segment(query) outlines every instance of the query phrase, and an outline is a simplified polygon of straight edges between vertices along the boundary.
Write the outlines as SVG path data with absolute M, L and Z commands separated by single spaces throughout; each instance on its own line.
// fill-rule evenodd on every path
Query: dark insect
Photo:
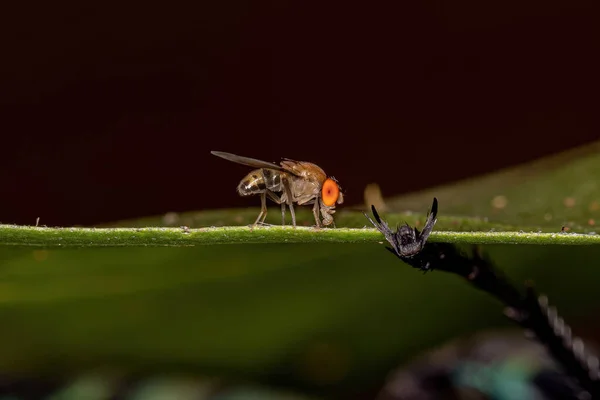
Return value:
M 432 209 L 422 233 L 406 224 L 393 233 L 385 221 L 381 220 L 374 206 L 371 206 L 376 222 L 366 215 L 367 219 L 381 232 L 393 248 L 387 248 L 406 263 L 425 272 L 435 269 L 459 275 L 476 288 L 485 292 L 501 301 L 505 307 L 504 313 L 529 333 L 533 334 L 560 366 L 566 374 L 558 379 L 554 374 L 539 376 L 541 386 L 547 389 L 553 385 L 557 387 L 572 387 L 570 396 L 559 398 L 586 398 L 581 396 L 591 395 L 592 398 L 600 398 L 600 362 L 596 356 L 585 350 L 582 340 L 572 335 L 571 329 L 557 313 L 553 307 L 549 307 L 545 296 L 538 296 L 531 284 L 527 285 L 524 292 L 510 282 L 493 264 L 490 260 L 480 254 L 477 250 L 470 256 L 463 254 L 454 244 L 441 242 L 426 244 L 427 239 L 431 232 L 436 221 L 437 209 L 437 199 L 434 198 Z M 567 379 L 568 386 L 564 384 L 563 378 Z
M 437 198 L 434 197 L 431 210 L 428 214 L 426 222 L 422 232 L 419 231 L 416 227 L 412 228 L 406 223 L 398 228 L 395 233 L 391 230 L 385 221 L 382 221 L 374 205 L 370 206 L 377 222 L 373 221 L 366 213 L 363 213 L 368 220 L 381 232 L 392 247 L 387 249 L 398 256 L 402 260 L 412 265 L 425 271 L 429 270 L 429 263 L 423 263 L 419 257 L 414 258 L 420 254 L 437 220 L 438 203 Z

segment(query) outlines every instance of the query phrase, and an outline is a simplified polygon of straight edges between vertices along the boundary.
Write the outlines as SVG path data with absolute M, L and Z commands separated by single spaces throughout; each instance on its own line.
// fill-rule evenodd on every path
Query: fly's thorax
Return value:
M 291 176 L 290 188 L 295 199 L 305 199 L 306 202 L 308 199 L 312 199 L 320 195 L 320 185 L 317 181 L 300 177 L 295 176 Z
M 323 182 L 327 177 L 323 169 L 316 164 L 304 161 L 286 160 L 281 161 L 281 166 L 285 169 L 292 172 L 296 175 L 304 179 L 313 180 Z

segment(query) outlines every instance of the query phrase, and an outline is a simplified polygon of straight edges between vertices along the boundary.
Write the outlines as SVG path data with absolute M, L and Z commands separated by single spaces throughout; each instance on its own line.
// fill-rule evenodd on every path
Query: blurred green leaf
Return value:
M 580 232 L 592 232 L 596 230 L 595 225 L 600 222 L 600 140 L 574 149 L 525 164 L 446 185 L 389 199 L 385 202 L 391 211 L 410 210 L 418 210 L 430 202 L 432 197 L 436 195 L 442 207 L 441 214 L 485 218 L 489 221 L 516 226 L 537 226 L 541 228 L 551 228 L 557 231 L 566 226 Z

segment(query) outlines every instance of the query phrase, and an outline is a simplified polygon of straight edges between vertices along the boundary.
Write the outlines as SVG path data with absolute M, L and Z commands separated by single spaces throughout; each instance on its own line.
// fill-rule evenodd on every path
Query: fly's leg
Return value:
M 319 201 L 317 200 L 315 200 L 313 207 L 313 213 L 316 223 L 316 228 L 320 228 L 321 226 L 321 224 L 319 220 Z
M 259 220 L 261 224 L 265 219 L 267 214 L 266 198 L 266 194 L 267 193 L 263 192 L 260 194 L 261 200 L 261 211 L 255 222 L 252 226 L 252 230 L 259 222 Z
M 273 192 L 269 190 L 266 191 L 268 192 L 266 192 L 270 199 L 277 203 L 277 204 L 281 204 L 282 214 L 282 226 L 286 225 L 285 224 L 285 217 L 286 205 L 284 201 L 282 200 L 282 196 L 279 196 Z
M 291 189 L 287 177 L 282 177 L 282 185 L 284 189 L 284 191 L 286 195 L 286 200 L 288 207 L 289 207 L 292 218 L 292 223 L 293 227 L 296 227 L 296 221 L 294 209 L 293 204 L 293 199 Z

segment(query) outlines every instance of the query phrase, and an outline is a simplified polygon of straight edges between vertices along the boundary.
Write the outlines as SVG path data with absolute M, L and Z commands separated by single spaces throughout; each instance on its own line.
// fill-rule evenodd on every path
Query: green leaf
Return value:
M 268 227 L 219 227 L 192 229 L 184 228 L 106 228 L 102 229 L 90 228 L 49 228 L 10 226 L 0 226 L 0 243 L 4 245 L 44 247 L 132 247 L 141 246 L 160 247 L 164 246 L 175 247 L 222 244 L 254 244 L 277 243 L 283 244 L 302 243 L 380 243 L 382 239 L 381 233 L 372 228 L 367 229 L 345 228 L 317 230 L 313 228 L 272 226 Z M 540 244 L 583 245 L 600 244 L 600 235 L 593 234 L 516 232 L 512 231 L 504 232 L 471 232 L 439 231 L 431 234 L 429 241 L 433 242 L 440 241 L 452 243 L 481 244 Z
M 391 368 L 423 350 L 452 337 L 478 329 L 512 325 L 503 317 L 500 304 L 449 274 L 433 273 L 424 275 L 406 265 L 384 249 L 383 237 L 370 227 L 361 212 L 341 209 L 336 215 L 337 226 L 351 229 L 261 228 L 251 231 L 245 226 L 255 220 L 258 209 L 175 214 L 110 224 L 134 229 L 65 229 L 4 226 L 0 227 L 0 371 L 54 374 L 114 363 L 131 368 L 192 371 L 235 379 L 257 379 L 322 394 L 346 394 L 376 385 Z M 536 168 L 534 175 L 524 167 L 521 172 L 482 178 L 471 183 L 388 200 L 382 216 L 392 224 L 405 222 L 422 225 L 434 195 L 439 199 L 440 217 L 431 239 L 465 243 L 486 243 L 482 250 L 515 281 L 532 278 L 568 322 L 578 325 L 576 317 L 592 313 L 600 306 L 595 292 L 600 273 L 594 261 L 600 256 L 600 248 L 588 220 L 598 218 L 598 211 L 590 206 L 600 194 L 596 186 L 600 169 L 598 146 L 594 152 Z M 490 203 L 498 194 L 506 197 L 505 207 L 497 210 Z M 312 224 L 310 210 L 298 210 L 298 219 Z M 559 233 L 564 222 L 573 222 L 571 229 L 581 234 Z M 271 208 L 267 221 L 278 225 L 280 214 Z M 248 238 L 264 236 L 261 243 L 246 244 Z M 225 233 L 230 244 L 211 246 L 197 244 L 222 243 Z M 575 198 L 575 204 L 565 208 L 564 198 Z M 212 226 L 243 226 L 225 229 L 206 229 Z M 593 244 L 589 246 L 560 246 L 551 244 Z M 539 230 L 548 234 L 534 235 Z

